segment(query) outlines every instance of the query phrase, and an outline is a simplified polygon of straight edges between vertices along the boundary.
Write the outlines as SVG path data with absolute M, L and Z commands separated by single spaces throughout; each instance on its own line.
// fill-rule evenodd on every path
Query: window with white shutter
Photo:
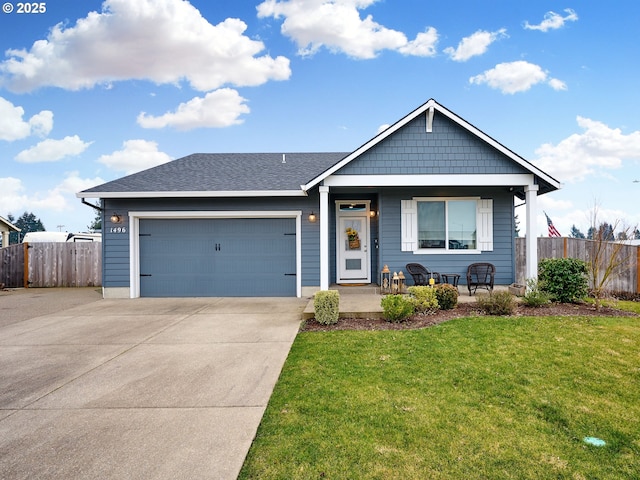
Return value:
M 467 198 L 444 198 L 414 197 L 412 200 L 401 200 L 401 251 L 410 251 L 421 254 L 438 253 L 476 253 L 493 250 L 493 199 Z

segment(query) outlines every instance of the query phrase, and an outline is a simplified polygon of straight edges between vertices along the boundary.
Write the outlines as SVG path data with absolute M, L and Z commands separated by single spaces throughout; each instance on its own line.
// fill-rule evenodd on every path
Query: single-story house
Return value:
M 6 219 L 0 215 L 0 238 L 1 242 L 0 246 L 3 247 L 9 246 L 9 234 L 12 232 L 20 232 L 21 230 Z
M 404 270 L 406 263 L 420 263 L 435 271 L 461 274 L 463 285 L 468 264 L 487 261 L 496 265 L 496 284 L 510 284 L 515 280 L 514 196 L 526 202 L 527 232 L 535 232 L 536 197 L 561 188 L 559 182 L 448 109 L 431 99 L 352 152 L 324 153 L 301 153 L 193 154 L 77 193 L 78 198 L 101 199 L 103 234 L 103 287 L 105 297 L 240 296 L 306 296 L 333 284 L 378 283 L 384 264 L 394 271 Z M 537 276 L 537 251 L 535 233 L 527 236 L 527 278 Z

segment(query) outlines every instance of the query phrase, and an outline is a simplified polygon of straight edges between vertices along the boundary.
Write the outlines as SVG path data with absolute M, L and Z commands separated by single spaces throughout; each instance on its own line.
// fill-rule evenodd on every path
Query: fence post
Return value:
M 640 246 L 638 246 L 637 249 L 637 261 L 636 265 L 637 285 L 637 289 L 636 293 L 640 293 Z
M 28 243 L 23 243 L 24 267 L 23 278 L 23 282 L 24 288 L 28 288 L 29 286 L 29 254 L 28 250 L 29 246 Z

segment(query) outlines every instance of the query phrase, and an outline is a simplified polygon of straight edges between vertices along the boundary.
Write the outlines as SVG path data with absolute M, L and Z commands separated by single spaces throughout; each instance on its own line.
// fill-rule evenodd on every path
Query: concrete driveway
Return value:
M 10 479 L 109 479 L 236 479 L 298 329 L 306 300 L 293 298 L 221 298 L 97 300 L 88 295 L 86 303 L 35 317 L 7 320 L 6 316 L 17 295 L 50 295 L 49 305 L 60 305 L 60 289 L 29 289 L 0 295 L 0 403 L 0 477 Z

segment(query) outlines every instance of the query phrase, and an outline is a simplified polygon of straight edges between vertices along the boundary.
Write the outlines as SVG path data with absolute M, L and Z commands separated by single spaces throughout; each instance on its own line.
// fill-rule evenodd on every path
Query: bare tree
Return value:
M 590 220 L 591 225 L 590 230 L 593 235 L 587 247 L 589 252 L 588 269 L 588 276 L 595 302 L 596 311 L 600 309 L 602 300 L 606 294 L 609 283 L 627 269 L 632 259 L 632 255 L 626 253 L 624 241 L 613 242 L 613 237 L 616 230 L 618 238 L 623 239 L 629 238 L 636 227 L 625 226 L 621 220 L 617 219 L 611 224 L 598 222 L 599 206 L 595 201 Z

